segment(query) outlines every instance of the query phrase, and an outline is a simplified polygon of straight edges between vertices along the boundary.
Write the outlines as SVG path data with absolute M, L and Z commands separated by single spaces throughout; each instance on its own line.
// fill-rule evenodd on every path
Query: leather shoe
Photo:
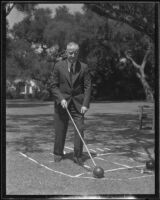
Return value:
M 61 161 L 63 157 L 60 155 L 54 155 L 54 161 L 56 162 L 60 162 Z
M 73 159 L 74 163 L 75 163 L 82 166 L 83 165 L 83 161 L 81 157 L 77 158 L 79 157 L 73 157 Z

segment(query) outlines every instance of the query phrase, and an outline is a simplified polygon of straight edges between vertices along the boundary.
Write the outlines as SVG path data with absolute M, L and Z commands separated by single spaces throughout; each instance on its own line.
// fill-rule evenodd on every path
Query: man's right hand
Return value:
M 61 102 L 61 106 L 64 108 L 67 108 L 67 102 L 64 98 Z

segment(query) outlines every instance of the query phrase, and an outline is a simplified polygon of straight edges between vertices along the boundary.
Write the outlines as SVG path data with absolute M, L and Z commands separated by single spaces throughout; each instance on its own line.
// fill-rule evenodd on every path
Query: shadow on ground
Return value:
M 121 114 L 97 114 L 99 113 L 92 115 L 92 119 L 88 119 L 88 121 L 86 125 L 87 135 L 87 143 L 91 143 L 96 145 L 96 143 L 99 143 L 113 150 L 109 152 L 127 152 L 122 155 L 133 158 L 136 160 L 136 158 L 140 156 L 139 153 L 134 152 L 140 149 L 141 153 L 142 151 L 149 156 L 147 157 L 149 158 L 153 157 L 151 155 L 150 149 L 154 149 L 154 134 L 149 123 L 144 124 L 144 128 L 140 130 L 139 129 L 139 122 L 138 117 L 137 115 Z
M 10 101 L 8 100 L 6 104 L 7 107 L 10 108 L 20 108 L 31 107 L 35 107 L 46 106 L 47 103 L 43 101 L 26 100 L 14 100 Z
M 99 144 L 103 147 L 108 147 L 114 152 L 124 152 L 128 156 L 136 159 L 138 155 L 135 150 L 141 149 L 151 157 L 151 154 L 149 150 L 154 148 L 154 134 L 149 130 L 150 128 L 146 126 L 144 130 L 139 130 L 139 125 L 138 116 L 133 114 L 107 114 L 94 113 L 86 118 L 85 125 L 85 139 L 86 143 L 95 146 Z M 10 148 L 10 147 L 15 151 L 23 151 L 24 153 L 31 152 L 43 152 L 47 150 L 43 147 L 51 147 L 54 143 L 54 115 L 50 114 L 18 115 L 9 115 L 8 113 L 6 121 L 7 143 L 7 147 Z M 67 135 L 66 142 L 73 143 L 74 129 L 70 122 Z M 32 108 L 30 102 L 27 106 Z

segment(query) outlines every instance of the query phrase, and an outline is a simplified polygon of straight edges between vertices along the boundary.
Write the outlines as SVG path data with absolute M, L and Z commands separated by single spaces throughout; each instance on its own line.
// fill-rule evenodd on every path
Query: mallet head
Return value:
M 103 168 L 99 166 L 95 166 L 95 168 L 93 170 L 93 176 L 96 178 L 100 178 L 104 177 L 104 172 Z

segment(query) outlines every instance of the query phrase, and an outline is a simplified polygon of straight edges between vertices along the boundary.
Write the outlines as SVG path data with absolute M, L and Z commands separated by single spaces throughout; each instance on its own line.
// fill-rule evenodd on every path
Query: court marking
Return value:
M 115 178 L 117 179 L 111 178 L 103 178 L 99 179 L 104 181 L 107 180 L 118 181 L 131 180 L 132 180 L 140 178 L 146 178 L 154 176 L 155 175 L 148 175 L 144 176 L 137 177 L 127 178 Z M 79 178 L 90 179 L 94 179 L 95 180 L 96 179 L 97 181 L 97 178 L 86 176 L 82 176 L 84 177 L 76 177 Z
M 96 150 L 90 149 L 88 150 L 91 150 L 92 152 L 96 152 Z
M 70 147 L 66 147 L 66 146 L 64 147 L 70 150 L 72 150 L 74 149 Z
M 141 152 L 135 150 L 131 150 L 134 152 L 145 155 L 149 155 L 147 153 Z M 112 150 L 109 148 L 105 147 L 104 149 L 99 148 L 95 148 L 100 151 L 106 151 L 103 149 Z M 100 156 L 105 155 L 113 154 L 115 153 L 113 152 L 112 153 L 98 154 L 96 155 Z M 71 150 L 73 150 L 73 147 L 71 147 L 65 146 L 64 148 Z M 94 152 L 98 152 L 97 151 L 93 149 L 88 149 Z M 120 153 L 116 153 L 114 154 L 124 154 L 124 152 L 118 152 Z
M 91 172 L 81 173 L 76 175 L 72 175 L 65 173 L 55 170 L 52 169 L 41 163 L 40 163 L 32 158 L 21 152 L 19 152 L 20 154 L 26 158 L 27 158 L 31 161 L 34 162 L 39 165 L 45 168 L 46 169 L 59 174 L 67 176 L 71 178 L 83 178 L 94 179 L 98 179 L 94 177 L 84 177 L 81 175 L 87 174 L 91 174 Z M 151 175 L 141 176 L 137 177 L 125 178 L 118 179 L 108 178 L 101 178 L 101 180 L 115 180 L 115 181 L 119 180 L 121 181 L 127 179 L 125 180 L 130 180 L 134 179 L 143 178 L 147 177 L 154 176 L 153 174 Z M 118 168 L 116 169 L 112 169 L 108 171 L 108 172 L 112 170 L 119 170 L 123 168 Z M 125 166 L 123 169 L 127 169 Z M 103 170 L 106 172 L 107 172 L 107 170 Z M 133 168 L 135 167 L 130 167 Z
M 51 171 L 58 173 L 62 175 L 64 175 L 68 176 L 72 178 L 75 176 L 68 174 L 58 171 L 52 169 L 48 167 L 41 163 L 40 163 L 26 155 L 26 154 L 21 153 L 23 152 L 19 152 L 21 155 L 36 163 L 41 166 Z
M 132 152 L 135 152 L 140 154 L 142 154 L 147 156 L 148 154 L 144 152 L 140 152 L 135 150 L 131 150 Z M 113 154 L 113 153 L 107 153 L 107 154 L 97 154 L 98 156 L 107 155 L 107 154 Z M 100 149 L 100 148 L 96 148 L 97 150 L 99 150 L 99 151 L 105 151 L 103 149 Z M 111 150 L 110 148 L 104 147 L 104 149 Z M 96 150 L 90 149 L 91 151 L 97 152 Z M 121 154 L 121 153 L 116 153 L 116 154 Z M 152 157 L 154 154 L 152 154 Z M 68 147 L 65 147 L 68 148 Z M 72 149 L 73 150 L 73 149 Z M 123 154 L 123 153 L 122 153 Z
M 119 170 L 130 169 L 135 168 L 144 167 L 146 165 L 137 165 L 139 166 L 135 166 L 131 167 L 133 166 L 127 167 L 115 168 L 116 169 L 105 170 L 105 172 L 110 172 Z
M 113 153 L 109 152 L 111 153 L 107 153 L 101 154 L 100 153 L 96 155 L 99 157 L 100 156 L 114 154 L 123 154 L 126 152 L 121 152 L 117 153 L 111 152 Z M 135 152 L 140 154 L 145 155 L 147 156 L 148 154 L 143 152 L 135 151 L 137 150 L 132 150 L 132 152 Z M 66 146 L 63 148 L 66 148 L 70 150 L 74 150 L 72 149 L 74 148 Z M 100 151 L 106 151 L 104 150 L 99 148 L 95 148 Z M 88 149 L 96 153 L 97 151 L 93 149 Z M 103 149 L 111 150 L 111 149 L 106 147 Z M 135 161 L 131 158 L 127 159 L 125 160 L 130 160 Z M 141 159 L 146 160 L 144 158 Z M 153 157 L 153 154 L 152 155 Z
M 71 147 L 65 146 L 64 148 L 71 150 L 73 150 L 73 148 Z M 96 150 L 90 149 L 88 149 L 94 152 L 96 152 Z
M 97 156 L 109 155 L 114 154 L 125 154 L 125 152 L 121 152 L 117 153 L 113 152 L 111 153 L 107 153 L 101 154 L 97 154 Z
M 113 162 L 112 162 L 103 158 L 95 156 L 94 158 L 102 160 L 108 162 L 115 163 Z M 126 160 L 127 161 L 134 162 L 135 160 L 131 158 L 127 159 L 128 158 L 121 158 L 121 160 Z M 114 164 L 123 165 L 119 163 L 120 164 L 116 163 Z
M 117 165 L 124 166 L 126 168 L 130 168 L 132 166 L 122 164 L 120 163 L 109 161 L 103 158 L 97 157 L 94 158 L 96 159 L 103 160 L 104 161 L 112 163 Z M 143 166 L 145 166 L 144 164 Z M 141 164 L 141 166 L 142 166 L 142 165 Z
M 67 176 L 71 178 L 83 178 L 92 179 L 96 179 L 97 181 L 97 178 L 91 177 L 80 177 L 81 175 L 86 174 L 86 173 L 83 173 L 75 175 L 75 176 L 68 174 L 58 171 L 52 169 L 40 163 L 26 155 L 21 152 L 19 152 L 21 155 L 36 163 L 41 166 L 44 167 L 44 168 L 56 173 L 60 173 L 59 174 Z M 125 178 L 130 180 L 134 179 L 143 178 L 152 176 L 154 175 L 150 175 L 146 176 L 141 176 L 139 177 Z M 121 181 L 125 179 L 120 179 L 106 178 L 101 178 L 101 180 L 115 180 L 115 181 L 119 180 Z M 92 173 L 91 172 L 87 172 L 87 175 L 88 174 Z
M 120 168 L 111 169 L 109 170 L 105 170 L 105 172 L 113 171 L 126 169 L 130 169 L 135 168 L 144 167 L 145 165 L 132 166 L 121 164 L 116 162 L 112 162 L 104 159 L 103 158 L 95 157 L 97 159 L 112 163 L 117 165 L 124 166 Z
M 107 170 L 104 171 L 106 172 L 120 170 L 129 169 L 143 167 L 145 167 L 145 165 L 132 166 L 121 164 L 116 162 L 112 162 L 100 157 L 99 156 L 111 154 L 124 154 L 125 152 L 116 153 L 112 152 L 113 153 L 100 154 L 96 154 L 98 155 L 94 157 L 94 158 L 102 160 L 108 162 L 118 165 L 123 166 L 125 167 L 118 168 Z M 143 155 L 147 155 L 147 154 L 142 152 L 138 152 L 134 150 L 131 150 L 136 152 L 138 153 L 142 153 Z M 67 149 L 74 150 L 72 149 L 74 148 L 65 146 L 64 148 L 69 148 Z M 83 165 L 87 168 L 92 168 L 86 165 Z M 98 150 L 105 151 L 99 148 L 95 148 Z M 111 150 L 111 149 L 105 147 L 104 149 Z M 90 150 L 97 152 L 95 150 L 91 149 Z M 131 158 L 130 158 L 127 160 L 132 159 L 132 161 L 135 161 Z
M 150 177 L 151 176 L 155 176 L 153 175 L 144 175 L 146 176 L 137 177 L 133 177 L 127 178 L 130 180 L 142 178 Z
M 105 150 L 98 148 L 96 148 L 97 150 L 105 152 L 103 151 Z
M 134 152 L 145 155 L 146 156 L 148 156 L 148 154 L 143 152 L 135 151 L 137 150 L 131 150 Z M 154 155 L 155 154 L 151 154 L 152 158 Z
M 141 152 L 134 150 L 131 151 L 134 152 L 145 155 L 149 155 L 147 153 Z
M 94 158 L 100 159 L 106 161 L 108 160 L 106 160 L 102 158 L 100 158 L 100 156 L 114 154 L 123 154 L 126 152 L 121 152 L 117 153 L 113 152 L 112 153 L 98 154 Z M 123 166 L 127 166 L 125 167 L 130 168 L 130 166 L 125 165 L 115 162 L 108 161 L 110 162 L 114 164 L 120 165 Z M 145 155 L 147 156 L 148 154 L 143 152 L 139 152 L 135 150 L 132 150 L 132 151 L 140 154 Z M 70 147 L 66 146 L 63 148 L 66 148 L 70 150 L 73 150 L 73 147 Z M 130 159 L 124 159 L 127 160 L 134 161 L 134 159 L 132 158 L 128 158 Z M 102 151 L 106 151 L 97 147 L 96 149 Z M 93 149 L 88 149 L 96 153 L 97 151 Z M 111 149 L 106 147 L 103 149 L 111 150 Z M 140 159 L 144 160 L 146 159 L 142 158 Z M 53 162 L 52 160 L 51 162 Z
M 84 167 L 88 168 L 92 168 L 90 166 L 86 165 L 84 165 Z M 48 153 L 51 154 L 53 156 L 55 154 L 52 153 Z M 51 162 L 55 162 L 53 161 L 48 161 Z
M 88 168 L 92 168 L 90 166 L 86 165 L 84 165 L 84 167 Z
M 112 150 L 110 148 L 106 148 L 106 147 L 103 149 Z

